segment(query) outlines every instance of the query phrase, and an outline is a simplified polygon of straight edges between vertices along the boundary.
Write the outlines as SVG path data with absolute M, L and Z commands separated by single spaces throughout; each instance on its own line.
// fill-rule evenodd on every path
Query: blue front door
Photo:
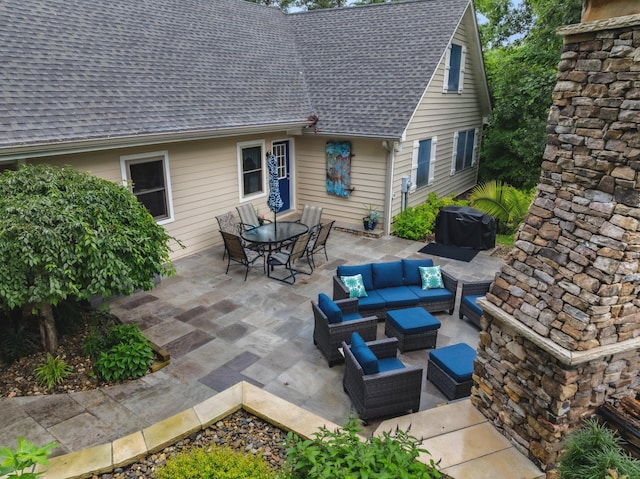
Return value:
M 274 142 L 272 146 L 272 153 L 276 156 L 278 167 L 278 174 L 280 193 L 283 205 L 280 211 L 284 211 L 289 210 L 291 206 L 290 199 L 290 158 L 289 149 L 290 145 L 289 141 L 281 141 L 277 142 Z

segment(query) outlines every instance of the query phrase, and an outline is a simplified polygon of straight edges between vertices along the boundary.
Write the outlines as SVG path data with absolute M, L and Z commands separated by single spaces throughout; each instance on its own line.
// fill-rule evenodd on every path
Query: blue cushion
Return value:
M 338 266 L 337 271 L 337 276 L 354 276 L 358 274 L 361 274 L 366 291 L 374 290 L 372 273 L 371 268 L 371 264 L 363 264 L 365 265 L 350 266 L 344 265 Z
M 336 303 L 323 293 L 318 294 L 318 307 L 327 317 L 328 322 L 332 324 L 338 323 L 342 321 L 342 311 Z
M 343 314 L 342 319 L 343 322 L 351 321 L 353 320 L 362 319 L 362 317 L 359 313 L 355 312 L 353 313 L 349 313 Z
M 456 344 L 433 350 L 429 352 L 429 360 L 435 363 L 457 382 L 463 382 L 471 379 L 473 371 L 473 362 L 476 356 L 476 350 L 464 343 Z
M 479 298 L 484 297 L 484 295 L 472 295 L 468 296 L 463 296 L 462 301 L 467 305 L 475 312 L 479 315 L 483 315 L 483 310 L 477 305 L 476 300 Z
M 393 287 L 402 285 L 402 276 L 403 274 L 401 261 L 395 261 L 393 262 L 373 263 L 371 266 L 373 277 L 373 284 L 375 289 L 378 290 L 382 288 Z
M 436 301 L 443 301 L 451 298 L 453 295 L 448 289 L 442 288 L 423 290 L 421 286 L 407 286 L 410 290 L 414 294 L 419 297 L 421 302 Z
M 379 372 L 378 360 L 376 356 L 366 344 L 358 332 L 351 333 L 352 334 L 350 347 L 353 355 L 362 368 L 365 375 L 374 374 Z
M 384 299 L 377 291 L 373 290 L 369 292 L 367 297 L 358 298 L 358 307 L 359 311 L 369 311 L 373 310 L 384 309 L 386 304 Z
M 378 360 L 379 371 L 380 373 L 393 370 L 401 369 L 405 367 L 401 360 L 396 357 L 391 358 L 384 358 Z
M 367 346 L 364 340 L 360 334 L 357 331 L 352 333 L 351 338 L 350 345 L 353 347 Z
M 419 304 L 420 298 L 411 292 L 409 288 L 405 286 L 398 286 L 396 287 L 384 288 L 376 291 L 384 300 L 387 308 L 392 307 L 403 307 L 415 305 Z
M 433 267 L 433 260 L 429 258 L 423 259 L 403 259 L 401 260 L 403 271 L 403 285 L 421 285 L 422 283 L 419 270 L 419 266 L 426 267 Z
M 392 311 L 387 312 L 387 320 L 395 326 L 395 328 L 405 334 L 417 334 L 439 329 L 441 325 L 440 321 L 435 318 L 428 312 L 420 307 L 415 308 L 410 308 Z

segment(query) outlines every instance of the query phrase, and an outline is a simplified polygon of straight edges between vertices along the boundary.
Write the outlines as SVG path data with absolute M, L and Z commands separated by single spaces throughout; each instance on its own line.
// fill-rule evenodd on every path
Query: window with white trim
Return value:
M 239 188 L 241 200 L 257 197 L 265 194 L 266 165 L 264 147 L 264 141 L 242 142 L 237 144 L 239 176 L 240 182 Z
M 475 165 L 476 161 L 476 142 L 479 135 L 477 129 L 473 129 L 454 133 L 453 154 L 451 175 Z
M 132 192 L 145 207 L 159 224 L 163 224 L 173 220 L 173 210 L 169 172 L 168 151 L 121 156 L 121 170 L 124 183 L 129 186 Z
M 412 184 L 417 188 L 423 187 L 433 183 L 434 179 L 437 137 L 426 139 L 413 141 L 412 168 L 412 172 L 411 176 Z
M 446 51 L 445 66 L 445 72 L 443 86 L 443 91 L 446 93 L 462 93 L 463 90 L 466 52 L 466 46 L 451 43 Z

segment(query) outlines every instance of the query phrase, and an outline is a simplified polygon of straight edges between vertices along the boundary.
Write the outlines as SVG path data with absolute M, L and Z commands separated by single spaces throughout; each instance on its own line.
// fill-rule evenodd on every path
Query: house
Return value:
M 21 162 L 67 164 L 113 181 L 125 181 L 169 233 L 183 242 L 187 249 L 175 249 L 174 258 L 195 252 L 221 242 L 215 216 L 248 201 L 268 215 L 266 154 L 271 151 L 279 161 L 280 187 L 285 205 L 278 217 L 299 211 L 304 204 L 322 205 L 325 217 L 358 228 L 367 203 L 379 206 L 383 216 L 378 228 L 387 234 L 393 230 L 392 219 L 404 206 L 421 204 L 432 191 L 439 195 L 464 193 L 476 184 L 479 141 L 484 120 L 491 111 L 474 8 L 471 0 L 421 0 L 286 14 L 278 10 L 239 0 L 113 0 L 105 3 L 92 0 L 11 0 L 3 4 L 0 24 L 0 168 L 10 168 Z

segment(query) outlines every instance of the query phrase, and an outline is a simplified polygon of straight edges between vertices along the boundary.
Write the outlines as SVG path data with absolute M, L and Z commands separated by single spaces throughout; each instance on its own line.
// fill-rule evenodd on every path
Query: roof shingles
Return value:
M 0 5 L 0 148 L 21 145 L 252 126 L 305 121 L 312 113 L 318 115 L 322 132 L 396 138 L 403 131 L 469 0 L 426 0 L 284 15 L 281 11 L 240 0 L 112 0 L 104 3 L 93 0 L 8 0 Z

